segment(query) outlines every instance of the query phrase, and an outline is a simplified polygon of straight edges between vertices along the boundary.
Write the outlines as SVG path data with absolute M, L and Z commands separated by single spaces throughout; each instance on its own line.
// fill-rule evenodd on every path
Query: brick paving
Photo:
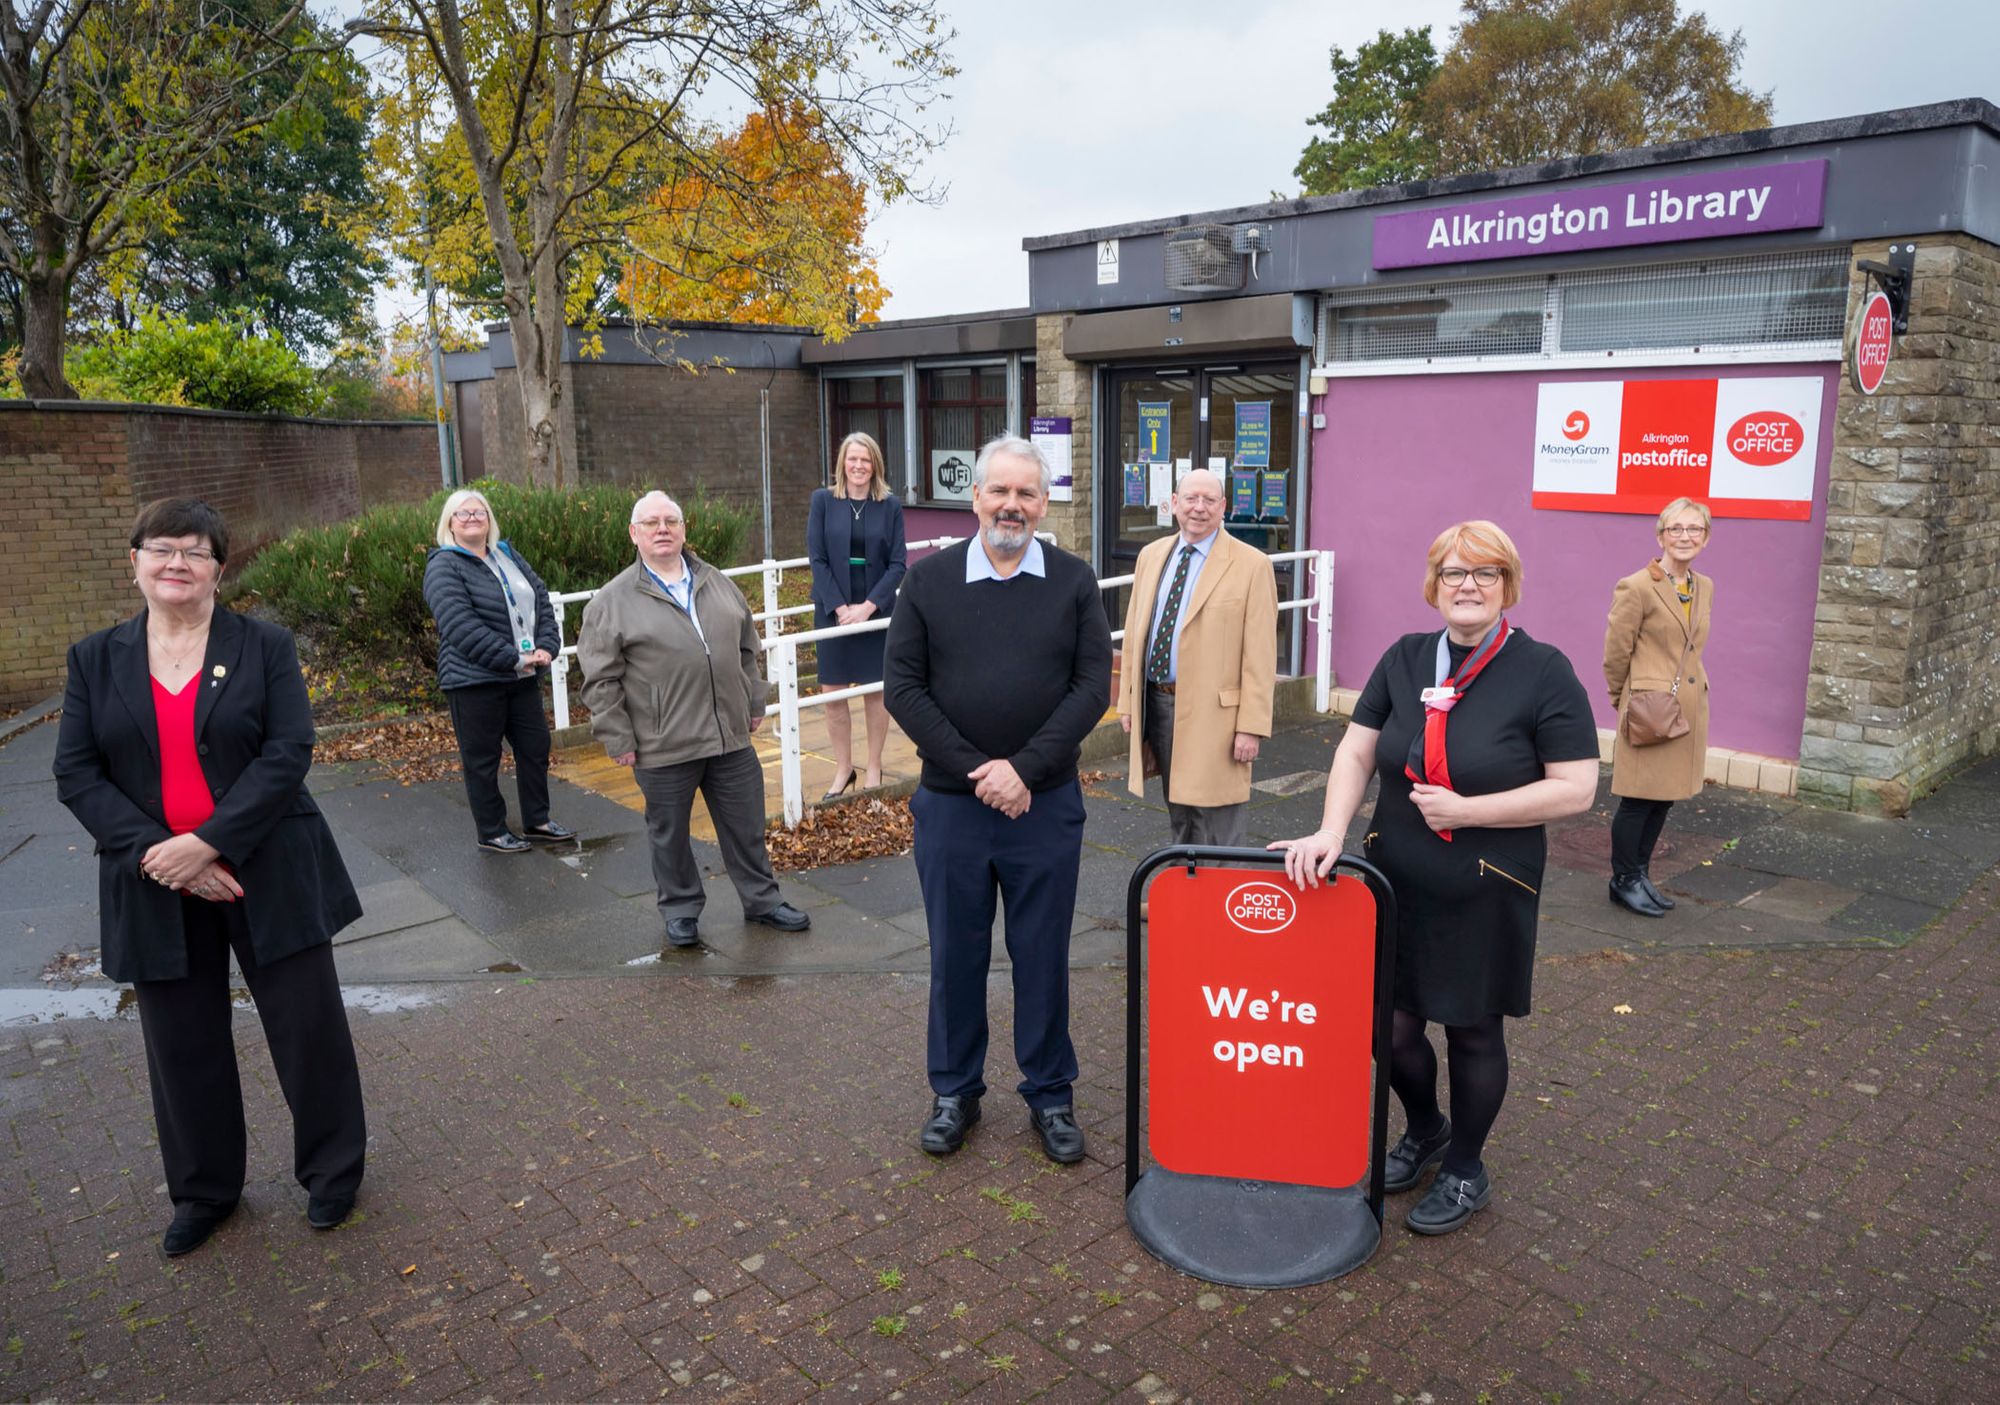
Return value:
M 237 1023 L 252 1119 L 251 1184 L 240 1212 L 200 1253 L 169 1263 L 155 1247 L 165 1218 L 137 1024 L 75 1020 L 0 1029 L 0 1216 L 0 1395 L 23 1399 L 713 1399 L 1240 1400 L 1346 1395 L 1363 1400 L 1992 1400 L 2000 1397 L 2000 1102 L 2000 870 L 1903 947 L 1564 951 L 1542 962 L 1536 1016 L 1514 1026 L 1514 1086 L 1489 1151 L 1496 1201 L 1458 1235 L 1424 1240 L 1400 1228 L 1412 1197 L 1393 1197 L 1382 1249 L 1362 1271 L 1308 1290 L 1250 1293 L 1180 1277 L 1138 1248 L 1122 1222 L 1123 972 L 1078 970 L 1074 993 L 1089 1160 L 1062 1170 L 1038 1155 L 998 1055 L 985 1119 L 959 1157 L 935 1163 L 918 1152 L 924 983 L 915 976 L 502 978 L 427 987 L 433 1004 L 353 1016 L 375 1135 L 360 1214 L 334 1234 L 313 1234 L 287 1172 L 290 1132 L 253 1017 Z

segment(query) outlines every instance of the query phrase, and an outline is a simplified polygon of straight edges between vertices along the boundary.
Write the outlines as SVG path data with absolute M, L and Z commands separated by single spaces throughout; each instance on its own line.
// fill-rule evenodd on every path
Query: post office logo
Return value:
M 1239 929 L 1254 935 L 1272 935 L 1284 930 L 1295 920 L 1298 910 L 1296 895 L 1280 880 L 1260 880 L 1240 885 L 1230 892 L 1225 901 L 1225 914 L 1230 922 Z
M 1726 443 L 1730 454 L 1741 462 L 1752 466 L 1767 467 L 1786 462 L 1799 452 L 1805 441 L 1805 430 L 1796 418 L 1781 411 L 1769 410 L 1754 412 L 1736 421 L 1729 430 Z

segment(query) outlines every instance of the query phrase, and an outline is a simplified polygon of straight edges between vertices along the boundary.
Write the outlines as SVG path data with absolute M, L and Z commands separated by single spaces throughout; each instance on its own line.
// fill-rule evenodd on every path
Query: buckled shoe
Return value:
M 1424 1172 L 1441 1161 L 1451 1137 L 1451 1127 L 1448 1118 L 1441 1118 L 1437 1131 L 1431 1136 L 1419 1139 L 1406 1132 L 1391 1149 L 1385 1160 L 1384 1189 L 1386 1193 L 1400 1193 L 1414 1188 Z
M 1441 1235 L 1458 1229 L 1476 1212 L 1487 1205 L 1493 1195 L 1490 1180 L 1483 1167 L 1475 1177 L 1464 1178 L 1448 1170 L 1441 1170 L 1426 1194 L 1410 1212 L 1405 1223 L 1412 1232 L 1427 1235 Z

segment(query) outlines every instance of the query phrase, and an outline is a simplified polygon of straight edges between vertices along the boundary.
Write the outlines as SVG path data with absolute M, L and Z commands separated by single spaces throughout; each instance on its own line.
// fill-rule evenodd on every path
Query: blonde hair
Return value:
M 1455 553 L 1469 567 L 1492 565 L 1502 568 L 1504 584 L 1503 608 L 1510 608 L 1518 603 L 1521 594 L 1522 562 L 1514 543 L 1503 529 L 1491 521 L 1471 520 L 1456 524 L 1440 533 L 1428 549 L 1424 593 L 1425 602 L 1434 607 L 1438 604 L 1438 571 L 1446 557 Z
M 451 516 L 469 502 L 475 501 L 488 512 L 488 524 L 485 545 L 491 547 L 502 539 L 497 516 L 490 502 L 483 493 L 475 489 L 466 488 L 458 490 L 449 495 L 442 506 L 436 528 L 436 544 L 441 547 L 450 547 L 458 545 L 451 527 Z
M 840 443 L 833 458 L 833 485 L 838 493 L 845 493 L 844 464 L 850 446 L 860 445 L 870 457 L 872 468 L 870 497 L 878 502 L 888 496 L 885 458 L 877 441 L 868 433 L 857 431 L 848 434 Z
M 1656 536 L 1664 536 L 1666 529 L 1676 516 L 1689 509 L 1698 513 L 1705 533 L 1712 527 L 1712 516 L 1709 507 L 1704 503 L 1687 496 L 1682 496 L 1667 504 L 1658 517 L 1656 525 Z

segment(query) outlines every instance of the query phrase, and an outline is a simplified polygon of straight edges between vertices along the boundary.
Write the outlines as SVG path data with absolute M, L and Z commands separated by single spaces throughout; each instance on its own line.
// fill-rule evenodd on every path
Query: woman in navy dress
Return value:
M 847 435 L 834 457 L 835 487 L 817 489 L 811 499 L 808 533 L 815 629 L 854 624 L 890 614 L 907 565 L 901 501 L 888 490 L 884 455 L 873 437 L 859 432 Z M 820 641 L 817 645 L 818 680 L 822 692 L 882 681 L 885 632 L 878 631 Z M 846 701 L 824 704 L 835 771 L 826 799 L 834 798 L 853 784 L 852 719 Z M 864 696 L 868 749 L 864 788 L 878 787 L 889 718 L 880 692 Z
M 1440 533 L 1429 550 L 1423 596 L 1442 616 L 1444 629 L 1404 636 L 1388 649 L 1366 684 L 1330 769 L 1322 827 L 1312 835 L 1271 845 L 1286 852 L 1286 871 L 1301 887 L 1314 886 L 1331 870 L 1373 772 L 1382 784 L 1362 850 L 1394 886 L 1398 915 L 1390 1082 L 1406 1114 L 1406 1132 L 1387 1156 L 1385 1189 L 1412 1190 L 1430 1166 L 1443 1162 L 1431 1189 L 1405 1220 L 1412 1231 L 1438 1235 L 1458 1228 L 1492 1197 L 1481 1151 L 1504 1098 L 1508 1074 L 1503 1019 L 1528 1015 L 1547 822 L 1583 812 L 1594 802 L 1599 746 L 1587 697 L 1565 655 L 1508 624 L 1501 612 L 1520 600 L 1522 564 L 1511 540 L 1495 523 L 1470 520 Z M 1438 1105 L 1436 1056 L 1426 1032 L 1429 1021 L 1444 1025 L 1450 1065 L 1451 1118 Z

